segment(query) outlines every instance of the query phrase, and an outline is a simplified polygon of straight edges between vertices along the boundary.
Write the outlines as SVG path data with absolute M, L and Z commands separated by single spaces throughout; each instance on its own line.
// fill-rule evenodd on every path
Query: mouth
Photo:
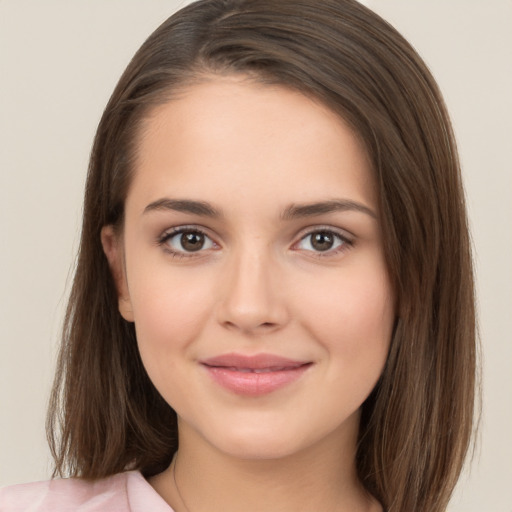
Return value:
M 310 361 L 294 360 L 271 354 L 261 354 L 250 356 L 238 354 L 227 354 L 210 358 L 200 362 L 215 383 L 235 394 L 251 396 L 258 396 L 270 393 L 289 385 L 296 381 L 314 364 Z

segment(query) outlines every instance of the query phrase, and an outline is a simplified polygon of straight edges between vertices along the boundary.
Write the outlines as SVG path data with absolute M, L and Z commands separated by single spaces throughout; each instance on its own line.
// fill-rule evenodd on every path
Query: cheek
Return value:
M 149 372 L 156 368 L 170 369 L 175 363 L 175 356 L 177 352 L 186 348 L 199 335 L 208 319 L 211 306 L 212 294 L 207 281 L 203 280 L 202 286 L 193 285 L 186 272 L 177 272 L 169 269 L 162 271 L 146 271 L 134 269 L 132 282 L 134 283 L 130 290 L 138 343 L 142 358 Z
M 161 274 L 157 280 L 151 280 L 150 278 L 138 280 L 139 285 L 132 295 L 135 299 L 133 306 L 137 342 L 141 359 L 151 381 L 166 401 L 179 410 L 185 410 L 186 400 L 191 391 L 187 387 L 189 367 L 183 364 L 183 354 L 187 353 L 188 348 L 200 334 L 204 327 L 210 306 L 208 294 L 203 287 L 187 285 L 180 276 L 167 276 Z
M 302 294 L 303 301 L 301 305 L 307 328 L 330 355 L 339 356 L 337 360 L 345 367 L 350 367 L 357 363 L 361 366 L 366 365 L 369 369 L 374 368 L 382 369 L 386 359 L 395 318 L 394 299 L 384 266 L 374 264 L 348 268 L 331 277 L 326 286 L 311 288 L 309 292 Z

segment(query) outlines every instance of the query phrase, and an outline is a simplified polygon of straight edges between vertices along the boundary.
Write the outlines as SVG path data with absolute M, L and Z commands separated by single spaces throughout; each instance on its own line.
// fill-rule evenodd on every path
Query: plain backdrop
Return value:
M 185 2 L 156 0 L 0 0 L 0 451 L 0 485 L 49 478 L 50 460 L 45 440 L 44 417 L 53 372 L 58 336 L 79 237 L 83 184 L 93 135 L 105 104 L 117 80 L 134 52 L 154 28 Z M 483 360 L 483 414 L 478 446 L 473 463 L 460 482 L 449 512 L 512 512 L 512 500 L 512 88 L 512 0 L 368 0 L 364 2 L 397 27 L 420 52 L 438 80 L 452 116 L 461 154 L 475 249 Z

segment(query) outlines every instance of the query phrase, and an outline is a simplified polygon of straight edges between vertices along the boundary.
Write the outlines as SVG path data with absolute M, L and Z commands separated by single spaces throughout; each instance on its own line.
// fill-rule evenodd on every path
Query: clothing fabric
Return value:
M 11 486 L 0 489 L 0 512 L 174 512 L 171 508 L 138 471 L 129 471 L 96 481 L 87 481 L 75 478 L 67 479 L 59 479 Z

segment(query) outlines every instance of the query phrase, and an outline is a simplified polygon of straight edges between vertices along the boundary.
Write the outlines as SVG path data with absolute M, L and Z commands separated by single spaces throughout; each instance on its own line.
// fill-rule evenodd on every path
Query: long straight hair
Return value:
M 362 141 L 370 158 L 377 186 L 386 261 L 398 303 L 398 317 L 385 369 L 375 389 L 363 405 L 356 461 L 360 479 L 368 491 L 392 512 L 440 512 L 445 508 L 462 467 L 471 439 L 474 410 L 476 353 L 473 275 L 469 236 L 457 153 L 450 123 L 439 89 L 423 61 L 397 31 L 373 12 L 353 0 L 204 0 L 188 5 L 163 23 L 140 48 L 123 74 L 105 110 L 94 141 L 87 180 L 82 231 L 77 267 L 67 310 L 60 353 L 47 424 L 49 440 L 56 464 L 54 473 L 95 480 L 128 469 L 138 469 L 148 477 L 167 468 L 178 445 L 176 414 L 150 382 L 139 356 L 134 328 L 118 313 L 116 289 L 100 241 L 100 230 L 108 224 L 122 231 L 124 204 L 133 173 L 141 125 L 151 109 L 172 99 L 176 91 L 209 75 L 242 74 L 261 82 L 287 86 L 321 102 L 348 122 Z

